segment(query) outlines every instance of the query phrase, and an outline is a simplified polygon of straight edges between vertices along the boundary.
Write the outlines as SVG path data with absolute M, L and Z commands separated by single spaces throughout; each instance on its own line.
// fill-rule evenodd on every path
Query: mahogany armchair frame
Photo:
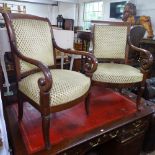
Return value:
M 125 57 L 124 61 L 123 59 L 98 59 L 97 57 L 98 62 L 111 62 L 122 63 L 126 64 L 131 65 L 128 57 L 129 51 L 129 49 L 131 49 L 140 56 L 139 58 L 140 70 L 142 74 L 143 72 L 143 79 L 141 82 L 133 83 L 118 83 L 120 84 L 114 83 L 106 83 L 95 81 L 92 80 L 92 84 L 95 85 L 103 85 L 104 87 L 113 88 L 118 88 L 120 92 L 122 89 L 123 88 L 129 88 L 136 87 L 138 88 L 138 92 L 136 102 L 136 106 L 138 111 L 140 111 L 140 107 L 139 107 L 141 99 L 141 97 L 143 93 L 146 79 L 149 77 L 150 70 L 153 63 L 153 57 L 150 51 L 137 47 L 132 44 L 130 40 L 130 29 L 131 25 L 129 23 L 125 22 L 119 22 L 103 21 L 99 21 L 93 20 L 92 22 L 91 20 L 92 26 L 93 43 L 93 47 L 95 46 L 94 37 L 94 28 L 93 24 L 100 24 L 121 26 L 126 25 L 127 27 L 127 41 L 125 53 Z M 94 49 L 93 48 L 92 53 L 94 53 Z
M 54 65 L 52 66 L 46 66 L 41 62 L 37 60 L 27 57 L 20 53 L 17 47 L 15 36 L 15 33 L 12 26 L 12 20 L 17 19 L 28 19 L 39 20 L 47 22 L 51 28 L 51 24 L 50 21 L 46 18 L 25 14 L 18 14 L 4 13 L 1 15 L 3 15 L 6 25 L 7 28 L 10 41 L 12 54 L 13 55 L 16 73 L 17 84 L 18 86 L 18 81 L 19 81 L 23 78 L 29 75 L 40 71 L 43 73 L 44 77 L 40 77 L 38 80 L 38 84 L 40 91 L 40 105 L 36 104 L 34 101 L 29 98 L 18 89 L 18 116 L 19 122 L 21 122 L 23 115 L 23 101 L 27 101 L 32 105 L 41 113 L 42 121 L 42 126 L 43 136 L 45 144 L 45 149 L 50 149 L 51 145 L 49 136 L 50 120 L 50 113 L 57 112 L 63 110 L 64 110 L 73 106 L 81 101 L 85 100 L 85 108 L 87 115 L 89 112 L 89 91 L 85 94 L 79 98 L 73 101 L 68 104 L 59 105 L 54 107 L 50 107 L 50 96 L 49 92 L 52 87 L 53 84 L 52 75 L 49 69 L 56 68 L 56 56 L 55 49 L 57 49 L 62 52 L 70 54 L 81 55 L 86 57 L 90 59 L 91 63 L 90 62 L 86 64 L 84 69 L 85 71 L 87 76 L 91 77 L 94 71 L 96 70 L 97 66 L 97 61 L 93 54 L 84 51 L 70 50 L 63 49 L 57 45 L 52 35 L 52 27 L 51 30 L 51 35 L 53 44 L 54 60 Z M 37 69 L 33 69 L 33 70 L 22 73 L 20 72 L 20 68 L 19 61 L 20 59 L 34 65 L 38 67 Z

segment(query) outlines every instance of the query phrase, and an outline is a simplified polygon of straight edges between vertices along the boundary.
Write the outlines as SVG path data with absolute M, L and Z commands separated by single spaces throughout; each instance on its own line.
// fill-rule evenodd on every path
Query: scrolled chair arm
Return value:
M 84 71 L 86 75 L 91 77 L 96 70 L 98 65 L 98 62 L 96 58 L 93 53 L 88 52 L 84 52 L 84 55 L 82 56 L 86 56 L 88 60 L 84 65 Z M 78 51 L 81 52 L 83 51 Z
M 150 51 L 140 48 L 137 47 L 132 44 L 130 40 L 130 36 L 128 34 L 128 43 L 131 48 L 137 52 L 141 53 L 140 54 L 140 68 L 142 72 L 148 72 L 150 69 L 153 63 L 153 57 L 151 53 L 150 52 Z
M 37 60 L 35 60 L 31 58 L 25 56 L 18 51 L 14 45 L 16 55 L 21 59 L 24 61 L 25 61 L 36 66 L 43 72 L 44 76 L 44 78 L 42 77 L 41 76 L 38 80 L 38 85 L 40 89 L 41 92 L 49 92 L 52 86 L 52 81 L 53 83 L 52 78 L 52 76 L 50 71 L 48 67 L 39 61 Z
M 88 62 L 84 64 L 84 70 L 86 75 L 90 77 L 91 77 L 94 72 L 96 71 L 98 64 L 98 62 L 96 58 L 92 53 L 84 51 L 80 51 L 73 49 L 64 49 L 58 46 L 54 40 L 53 39 L 54 47 L 55 48 L 60 51 L 68 54 L 72 54 L 84 56 L 88 58 L 89 60 Z

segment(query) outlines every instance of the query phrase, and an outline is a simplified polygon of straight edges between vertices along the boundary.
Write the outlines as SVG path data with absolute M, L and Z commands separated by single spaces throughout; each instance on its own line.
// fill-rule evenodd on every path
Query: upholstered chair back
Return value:
M 44 21 L 32 19 L 13 19 L 13 26 L 16 36 L 15 34 L 15 38 L 18 50 L 23 55 L 42 62 L 46 65 L 49 66 L 54 65 L 53 45 L 52 44 L 52 37 L 50 32 L 51 30 L 49 23 Z M 21 73 L 35 69 L 35 66 L 20 60 L 20 69 Z
M 128 27 L 124 25 L 114 25 L 104 24 L 99 24 L 95 23 L 94 26 L 94 55 L 98 58 L 118 59 L 125 59 L 126 55 L 126 47 L 127 39 Z

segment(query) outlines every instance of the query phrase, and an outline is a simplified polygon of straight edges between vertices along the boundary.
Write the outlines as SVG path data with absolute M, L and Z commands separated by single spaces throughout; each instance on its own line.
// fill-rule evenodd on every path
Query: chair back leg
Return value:
M 138 92 L 137 90 L 138 94 L 137 92 L 136 105 L 137 111 L 141 111 L 141 107 L 140 106 L 141 102 L 141 98 L 143 94 L 144 90 L 143 84 L 140 84 L 140 86 L 138 86 Z
M 49 150 L 51 149 L 50 136 L 50 114 L 48 115 L 43 115 L 42 113 L 42 125 L 43 135 L 45 146 L 46 149 Z
M 18 121 L 21 121 L 23 117 L 23 105 L 24 103 L 21 96 L 19 92 L 18 93 Z

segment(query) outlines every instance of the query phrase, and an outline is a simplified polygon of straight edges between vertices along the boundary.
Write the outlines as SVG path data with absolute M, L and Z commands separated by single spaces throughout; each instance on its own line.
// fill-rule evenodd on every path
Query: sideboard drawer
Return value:
M 123 126 L 118 128 L 107 131 L 103 129 L 98 130 L 101 132 L 98 135 L 90 138 L 89 137 L 85 139 L 86 140 L 81 142 L 81 143 L 71 147 L 67 149 L 62 152 L 59 153 L 59 155 L 83 155 L 90 150 L 113 139 L 115 139 L 118 143 L 123 144 L 127 143 L 131 141 L 140 135 L 144 135 L 144 134 L 147 129 L 149 125 L 149 121 L 150 121 L 149 117 L 144 117 L 126 124 L 126 125 Z

